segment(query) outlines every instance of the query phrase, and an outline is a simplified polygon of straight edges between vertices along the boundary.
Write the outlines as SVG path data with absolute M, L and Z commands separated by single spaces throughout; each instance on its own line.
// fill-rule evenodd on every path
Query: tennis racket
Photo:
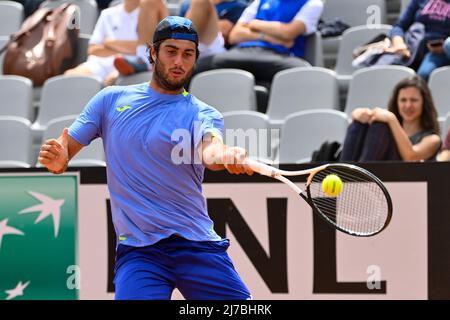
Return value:
M 376 235 L 387 227 L 392 217 L 392 201 L 387 189 L 377 177 L 368 171 L 355 165 L 345 164 L 327 164 L 306 170 L 296 171 L 287 171 L 279 169 L 247 158 L 246 162 L 252 170 L 262 175 L 274 178 L 286 184 L 306 201 L 312 208 L 314 212 L 318 214 L 327 222 L 337 229 L 352 236 L 360 236 L 364 237 Z M 322 181 L 330 174 L 336 175 L 342 180 L 343 184 L 341 192 L 334 196 L 327 195 L 322 188 Z M 308 175 L 304 192 L 285 176 L 300 176 Z

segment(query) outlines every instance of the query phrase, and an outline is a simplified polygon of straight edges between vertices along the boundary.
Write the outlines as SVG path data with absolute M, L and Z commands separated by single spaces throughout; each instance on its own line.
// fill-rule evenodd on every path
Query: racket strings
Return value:
M 310 196 L 313 203 L 325 217 L 338 227 L 350 233 L 358 235 L 369 235 L 377 232 L 383 228 L 388 218 L 388 205 L 384 192 L 378 184 L 373 178 L 361 171 L 347 167 L 330 167 L 315 174 L 309 187 Z M 322 189 L 322 182 L 328 174 L 335 174 L 340 177 L 343 182 L 343 187 L 341 192 L 336 196 L 328 196 Z

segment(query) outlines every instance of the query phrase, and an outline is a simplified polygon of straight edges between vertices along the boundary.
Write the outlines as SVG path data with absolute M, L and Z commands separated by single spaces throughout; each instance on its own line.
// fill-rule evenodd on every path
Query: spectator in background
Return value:
M 139 9 L 139 0 L 125 0 L 122 4 L 103 10 L 100 15 L 90 40 L 88 51 L 88 57 L 87 61 L 74 68 L 66 71 L 65 75 L 90 75 L 98 77 L 106 87 L 114 83 L 118 75 L 113 63 L 116 56 L 120 56 L 133 55 L 136 51 L 137 41 L 138 37 L 137 33 L 137 29 Z
M 114 65 L 119 74 L 123 76 L 127 76 L 136 73 L 152 70 L 152 66 L 149 61 L 149 54 L 148 49 L 155 30 L 158 23 L 166 17 L 168 16 L 168 10 L 162 0 L 141 0 L 139 6 L 139 13 L 137 29 L 138 39 L 136 50 L 132 56 L 118 56 L 114 61 Z
M 197 28 L 199 36 L 199 43 L 200 59 L 198 64 L 202 65 L 202 59 L 206 58 L 225 51 L 225 40 L 223 34 L 227 34 L 232 26 L 230 21 L 226 19 L 220 20 L 217 13 L 217 6 L 221 5 L 222 14 L 231 18 L 237 19 L 235 16 L 244 10 L 240 1 L 227 1 L 222 3 L 217 0 L 191 0 L 181 8 L 181 15 L 191 20 Z M 167 11 L 162 0 L 141 0 L 140 13 L 138 26 L 139 42 L 135 57 L 116 57 L 114 64 L 116 68 L 122 76 L 127 76 L 139 72 L 153 69 L 148 61 L 148 49 L 156 24 L 167 15 Z
M 305 48 L 305 36 L 315 32 L 323 7 L 322 1 L 318 0 L 254 0 L 247 8 L 229 35 L 229 43 L 236 46 L 227 52 L 216 55 L 212 62 L 212 68 L 237 68 L 246 70 L 253 73 L 258 83 L 269 86 L 274 75 L 279 71 L 305 65 L 300 58 L 304 58 Z
M 241 16 L 243 12 L 248 6 L 248 1 L 244 0 L 211 0 L 211 2 L 215 7 L 217 13 L 218 19 L 218 27 L 225 41 L 226 46 L 229 47 L 228 37 L 231 30 L 238 21 Z M 192 0 L 186 0 L 181 4 L 179 15 L 185 17 L 191 5 Z
M 404 38 L 405 33 L 414 22 L 421 22 L 425 27 L 425 54 L 417 72 L 421 77 L 427 81 L 432 71 L 436 68 L 450 64 L 450 4 L 450 0 L 410 0 L 410 1 L 392 30 L 390 35 L 392 40 L 392 47 L 389 51 L 402 54 L 405 58 L 411 57 L 411 52 L 409 51 Z
M 422 78 L 416 76 L 400 81 L 395 87 L 388 106 L 388 110 L 379 108 L 357 108 L 352 113 L 353 122 L 348 129 L 341 156 L 341 161 L 368 161 L 391 160 L 417 161 L 434 159 L 440 147 L 439 125 L 437 121 L 437 114 L 430 91 L 426 83 Z
M 447 133 L 446 138 L 444 142 L 443 146 L 437 158 L 438 161 L 450 161 L 450 128 Z

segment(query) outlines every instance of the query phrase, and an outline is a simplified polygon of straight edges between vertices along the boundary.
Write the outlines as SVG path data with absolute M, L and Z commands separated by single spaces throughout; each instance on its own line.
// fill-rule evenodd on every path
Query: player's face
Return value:
M 174 91 L 180 90 L 188 80 L 192 74 L 196 60 L 196 46 L 194 42 L 187 40 L 182 40 L 168 39 L 163 42 L 160 47 L 159 52 L 155 60 L 155 78 L 159 85 L 165 90 Z
M 398 97 L 398 101 L 399 113 L 403 120 L 407 122 L 419 121 L 423 110 L 423 98 L 420 92 L 417 88 L 413 87 L 407 87 L 399 91 Z

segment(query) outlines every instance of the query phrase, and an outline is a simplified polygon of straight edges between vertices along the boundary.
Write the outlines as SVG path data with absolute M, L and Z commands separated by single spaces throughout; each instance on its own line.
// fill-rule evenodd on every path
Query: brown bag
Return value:
M 74 26 L 74 21 L 79 13 L 79 8 L 75 5 L 66 3 L 54 9 L 45 8 L 41 8 L 25 20 L 20 30 L 12 35 L 10 41 L 0 52 L 6 50 L 3 65 L 3 74 L 18 75 L 26 77 L 32 80 L 34 86 L 40 86 L 49 78 L 61 74 L 68 69 L 74 67 L 78 44 L 79 27 Z

